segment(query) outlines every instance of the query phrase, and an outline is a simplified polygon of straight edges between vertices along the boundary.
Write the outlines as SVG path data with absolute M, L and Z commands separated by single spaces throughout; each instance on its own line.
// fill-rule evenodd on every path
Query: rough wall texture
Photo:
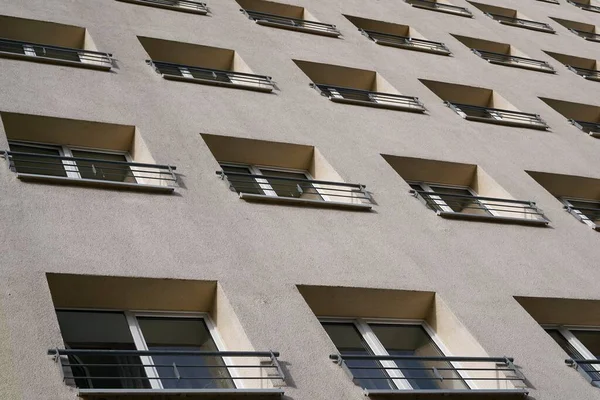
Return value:
M 336 24 L 345 36 L 340 40 L 258 26 L 243 16 L 234 0 L 211 0 L 212 15 L 204 17 L 106 0 L 0 0 L 1 13 L 87 27 L 99 50 L 114 53 L 118 66 L 111 73 L 0 59 L 0 110 L 136 125 L 157 162 L 176 164 L 186 186 L 167 196 L 19 182 L 4 165 L 0 170 L 0 245 L 0 375 L 2 399 L 74 399 L 45 350 L 62 344 L 44 273 L 53 272 L 219 280 L 255 349 L 278 349 L 294 383 L 285 390 L 290 399 L 362 399 L 362 393 L 328 357 L 335 348 L 296 289 L 296 284 L 337 285 L 436 291 L 490 355 L 512 355 L 533 385 L 532 396 L 537 400 L 600 399 L 600 393 L 564 364 L 565 354 L 512 297 L 521 296 L 600 298 L 598 234 L 562 210 L 562 205 L 523 171 L 530 170 L 600 177 L 599 143 L 569 124 L 565 118 L 539 100 L 538 96 L 597 105 L 599 84 L 581 79 L 541 50 L 600 58 L 600 44 L 579 39 L 548 16 L 599 24 L 598 14 L 585 12 L 562 1 L 560 6 L 532 0 L 497 0 L 492 3 L 514 8 L 557 29 L 556 36 L 500 25 L 462 0 L 453 3 L 472 9 L 473 20 L 414 8 L 399 0 L 344 0 L 296 2 L 321 21 Z M 244 203 L 213 174 L 218 166 L 199 134 L 206 133 L 315 145 L 346 181 L 365 183 L 380 204 L 372 214 Z M 552 221 L 551 229 L 442 220 L 407 193 L 409 188 L 379 153 L 478 164 L 515 198 L 536 200 Z M 273 76 L 282 91 L 267 94 L 163 80 L 143 61 L 148 58 L 135 35 L 235 49 L 255 73 Z M 423 115 L 336 104 L 318 95 L 292 58 L 375 70 L 402 93 L 420 97 L 430 111 Z M 467 122 L 448 109 L 418 78 L 493 88 L 522 111 L 539 113 L 552 128 L 547 132 Z M 446 42 L 455 55 L 447 57 L 383 47 L 367 40 L 341 13 L 413 26 L 428 39 Z M 549 61 L 559 72 L 553 75 L 488 64 L 452 37 L 450 33 L 510 43 L 533 58 Z M 0 133 L 0 147 L 6 148 L 6 136 Z

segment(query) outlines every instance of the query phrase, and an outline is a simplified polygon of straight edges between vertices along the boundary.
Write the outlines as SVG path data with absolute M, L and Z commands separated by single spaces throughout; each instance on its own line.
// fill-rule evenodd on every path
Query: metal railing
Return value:
M 336 202 L 353 203 L 372 204 L 373 200 L 365 185 L 331 181 L 302 179 L 276 176 L 251 174 L 234 172 L 228 172 L 221 170 L 216 172 L 223 180 L 227 179 L 231 190 L 235 191 L 239 194 L 249 194 L 276 197 L 303 198 L 326 202 Z
M 600 226 L 600 208 L 596 208 L 584 207 L 567 205 L 563 208 L 581 222 L 585 223 L 589 223 L 594 229 L 598 229 Z
M 109 53 L 78 49 L 49 45 L 0 38 L 0 53 L 6 53 L 35 58 L 50 59 L 96 66 L 108 69 L 112 68 L 112 55 Z
M 423 51 L 432 51 L 449 55 L 451 53 L 448 47 L 443 43 L 421 39 L 385 33 L 370 30 L 358 29 L 362 34 L 376 43 L 386 45 L 407 48 Z
M 548 125 L 544 122 L 538 114 L 526 113 L 517 111 L 478 106 L 445 101 L 445 104 L 458 114 L 467 119 L 475 120 L 494 123 L 510 124 L 539 129 L 547 129 Z
M 515 56 L 508 54 L 499 53 L 471 48 L 472 52 L 482 58 L 492 63 L 529 68 L 544 70 L 548 72 L 556 72 L 552 66 L 545 61 L 538 60 Z
M 431 209 L 435 211 L 442 216 L 450 216 L 449 214 L 468 216 L 479 216 L 488 219 L 501 219 L 520 220 L 548 224 L 549 222 L 541 210 L 537 206 L 535 202 L 531 201 L 508 199 L 480 196 L 451 194 L 420 190 L 411 189 L 410 193 L 421 200 Z
M 600 359 L 566 359 L 565 362 L 567 365 L 572 367 L 579 371 L 589 383 L 595 386 L 600 386 Z
M 568 69 L 581 76 L 587 79 L 594 80 L 600 80 L 600 71 L 595 69 L 590 69 L 586 68 L 576 67 L 570 65 L 566 65 Z
M 146 60 L 147 63 L 154 68 L 156 72 L 165 76 L 177 77 L 196 80 L 243 86 L 247 86 L 251 88 L 268 89 L 272 89 L 277 88 L 271 77 L 262 75 L 207 68 L 192 66 L 152 60 Z
M 493 13 L 485 12 L 486 15 L 493 19 L 502 23 L 510 24 L 515 25 L 520 27 L 531 28 L 550 32 L 554 33 L 554 30 L 549 24 L 540 22 L 522 19 L 521 18 L 511 17 Z
M 208 13 L 209 9 L 205 3 L 187 0 L 122 0 L 120 1 L 143 4 L 146 4 L 150 6 L 163 7 L 167 7 L 172 8 L 181 9 L 181 11 L 188 11 L 204 14 Z
M 442 393 L 465 392 L 475 393 L 482 391 L 494 393 L 507 392 L 517 392 L 526 395 L 526 379 L 514 364 L 514 359 L 507 357 L 489 357 L 423 356 L 409 355 L 401 356 L 391 355 L 387 356 L 369 355 L 349 355 L 331 354 L 330 359 L 345 369 L 353 379 L 356 384 L 360 385 L 369 393 L 397 392 L 401 390 L 405 391 Z M 388 381 L 388 389 L 380 389 L 382 381 Z M 419 388 L 421 384 L 429 388 L 424 390 Z M 399 381 L 400 385 L 392 384 Z
M 569 119 L 569 122 L 579 129 L 586 133 L 590 134 L 592 136 L 600 136 L 600 123 L 598 122 L 591 122 L 583 121 L 579 120 Z
M 246 15 L 250 19 L 257 22 L 266 22 L 277 25 L 281 25 L 287 27 L 291 27 L 314 31 L 321 33 L 325 33 L 338 36 L 341 34 L 335 25 L 313 21 L 287 17 L 278 15 L 243 9 L 239 10 Z
M 416 97 L 412 96 L 408 96 L 390 93 L 377 92 L 325 84 L 311 83 L 311 87 L 315 88 L 322 95 L 333 101 L 347 102 L 352 103 L 402 109 L 408 111 L 425 112 L 424 104 Z
M 151 350 L 147 351 L 129 350 L 62 349 L 51 349 L 47 351 L 62 368 L 64 381 L 75 385 L 80 389 L 109 389 L 118 386 L 123 389 L 155 388 L 159 385 L 165 388 L 206 389 L 236 389 L 235 382 L 254 382 L 253 387 L 259 383 L 261 388 L 268 388 L 274 381 L 280 384 L 285 383 L 285 376 L 278 360 L 279 352 L 231 351 Z M 232 371 L 243 371 L 247 373 L 232 374 Z M 230 365 L 224 362 L 224 358 L 230 360 Z M 236 358 L 240 363 L 233 362 Z
M 177 178 L 175 174 L 176 166 L 130 162 L 106 160 L 94 158 L 69 157 L 32 153 L 3 151 L 4 158 L 8 160 L 9 168 L 20 175 L 68 178 L 79 180 L 94 180 L 141 185 L 164 186 L 173 187 L 177 185 Z
M 587 11 L 600 12 L 600 6 L 597 6 L 589 4 L 579 2 L 572 0 L 567 0 L 567 2 L 575 6 Z
M 569 28 L 570 31 L 583 38 L 586 40 L 600 42 L 600 34 L 597 34 L 593 32 L 591 32 Z
M 560 4 L 558 0 L 537 0 L 540 1 L 545 2 L 553 4 Z
M 422 8 L 451 13 L 465 16 L 472 17 L 472 14 L 467 8 L 443 3 L 440 3 L 436 1 L 424 0 L 406 0 L 404 1 L 416 7 Z

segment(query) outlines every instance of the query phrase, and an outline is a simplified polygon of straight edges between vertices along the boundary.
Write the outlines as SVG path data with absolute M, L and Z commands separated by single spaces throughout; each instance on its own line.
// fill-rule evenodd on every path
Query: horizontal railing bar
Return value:
M 151 60 L 146 60 L 147 63 L 150 63 L 156 66 L 161 65 L 177 67 L 183 67 L 192 70 L 206 71 L 220 73 L 229 74 L 235 76 L 258 77 L 269 81 L 273 78 L 265 75 L 252 74 L 234 71 L 216 69 L 194 66 L 184 64 L 180 64 L 161 61 Z
M 580 210 L 587 211 L 591 211 L 600 215 L 600 210 L 596 208 L 589 208 L 573 206 L 568 206 L 567 209 L 571 210 L 582 211 Z
M 589 37 L 600 38 L 600 34 L 596 34 L 595 32 L 590 32 L 576 29 L 572 28 L 568 28 L 572 31 L 576 33 L 581 36 Z
M 328 357 L 333 360 L 347 359 L 366 360 L 409 360 L 432 361 L 441 361 L 458 362 L 462 361 L 467 362 L 495 362 L 504 363 L 508 361 L 514 362 L 514 358 L 508 357 L 471 357 L 449 356 L 425 356 L 403 355 L 348 355 L 332 354 Z
M 4 42 L 17 44 L 24 45 L 28 45 L 41 47 L 46 48 L 66 51 L 91 54 L 100 55 L 110 58 L 112 57 L 112 54 L 110 53 L 81 49 L 65 47 L 53 45 L 48 45 L 39 43 L 24 41 L 15 40 L 3 38 L 0 38 L 0 43 Z
M 506 54 L 494 52 L 478 49 L 471 49 L 478 52 L 483 55 L 484 54 L 488 55 L 499 56 L 499 58 L 505 58 L 513 60 L 517 60 L 525 62 L 540 64 L 546 65 L 550 67 L 549 63 L 545 61 L 533 59 Z
M 124 173 L 117 173 L 105 172 L 104 169 L 98 168 L 101 172 L 101 175 L 106 176 L 114 176 L 127 178 L 146 179 L 177 182 L 177 180 L 172 174 L 168 174 L 159 172 L 160 176 L 137 176 L 134 174 L 130 174 L 124 171 Z M 39 167 L 27 166 L 26 169 L 29 170 L 35 170 L 40 171 L 39 175 L 45 175 L 41 172 L 53 172 L 53 169 Z M 81 174 L 82 171 L 85 172 L 85 169 L 66 169 L 70 166 L 57 165 L 55 166 L 62 167 L 66 167 L 61 169 L 66 173 L 70 173 L 69 172 Z M 101 180 L 108 180 L 106 179 L 98 179 Z M 95 179 L 93 178 L 87 178 L 90 179 Z M 19 172 L 17 169 L 17 173 Z
M 173 368 L 173 363 L 169 364 L 135 364 L 113 363 L 61 363 L 62 366 L 67 367 L 112 367 L 116 366 L 121 367 L 137 367 L 141 368 L 146 367 L 158 367 Z M 177 368 L 254 368 L 265 369 L 269 368 L 273 369 L 277 369 L 276 365 L 224 365 L 209 364 L 197 365 L 184 365 L 176 364 Z
M 204 8 L 206 7 L 206 3 L 199 2 L 188 0 L 136 0 L 141 2 L 154 4 L 169 5 L 176 7 L 180 4 L 184 5 L 197 6 L 200 8 Z
M 361 379 L 384 380 L 439 380 L 439 378 L 431 377 L 394 377 L 368 376 L 352 376 L 356 379 Z M 519 377 L 511 378 L 503 378 L 497 377 L 488 378 L 482 377 L 478 378 L 474 377 L 470 377 L 465 380 L 474 381 L 524 381 L 524 378 L 517 378 Z M 463 377 L 443 377 L 443 381 L 464 381 Z
M 262 16 L 269 17 L 274 19 L 278 19 L 292 21 L 301 23 L 303 25 L 312 25 L 330 28 L 337 31 L 335 25 L 316 21 L 312 21 L 298 18 L 288 17 L 274 14 L 266 13 L 252 10 L 244 9 L 240 9 L 244 12 L 250 17 L 252 17 L 252 14 Z
M 98 163 L 121 165 L 128 166 L 149 167 L 157 169 L 168 169 L 175 170 L 176 168 L 175 166 L 155 164 L 142 163 L 130 162 L 118 161 L 106 160 L 72 157 L 58 156 L 41 154 L 20 152 L 4 151 L 4 153 L 10 156 L 16 155 L 21 156 L 37 158 L 44 158 L 61 160 L 74 161 L 80 161 Z M 24 162 L 30 162 L 29 160 Z
M 392 38 L 397 39 L 401 39 L 411 42 L 423 44 L 429 44 L 435 47 L 441 47 L 445 49 L 447 48 L 443 43 L 422 39 L 406 36 L 392 34 L 375 31 L 371 30 L 359 29 L 361 31 L 370 35 L 383 36 Z
M 74 376 L 65 376 L 66 379 L 79 379 L 86 380 L 84 379 L 97 380 L 116 380 L 114 379 L 123 380 L 192 380 L 239 380 L 237 379 L 246 380 L 268 380 L 276 378 L 281 380 L 281 376 L 273 377 L 214 377 L 170 377 L 166 377 L 162 376 L 154 377 L 142 376 L 136 377 L 114 376 L 97 376 L 89 375 L 80 377 Z
M 315 86 L 320 87 L 329 88 L 351 92 L 356 92 L 380 96 L 384 97 L 397 98 L 401 98 L 413 100 L 418 99 L 414 96 L 410 96 L 391 93 L 379 92 L 372 91 L 361 89 L 352 88 L 340 86 L 317 83 L 314 83 Z
M 585 68 L 581 67 L 577 67 L 570 65 L 566 65 L 567 67 L 568 68 L 576 72 L 577 73 L 581 72 L 586 73 L 586 72 L 591 74 L 592 75 L 600 75 L 600 70 Z
M 347 365 L 347 369 L 364 370 L 409 370 L 422 371 L 420 370 L 430 371 L 434 368 L 439 371 L 485 371 L 508 372 L 514 372 L 515 370 L 511 368 L 484 368 L 452 367 L 397 367 L 399 366 L 394 367 L 374 366 L 375 367 L 361 366 L 353 366 Z
M 194 351 L 172 350 L 113 350 L 77 349 L 49 349 L 47 355 L 81 355 L 86 354 L 91 355 L 95 354 L 118 355 L 139 355 L 143 356 L 150 355 L 179 355 L 183 356 L 187 355 L 208 356 L 235 357 L 279 357 L 279 352 L 257 351 Z
M 320 190 L 325 190 L 329 192 L 354 193 L 360 193 L 360 191 L 352 190 L 346 190 L 342 188 L 332 187 L 334 188 L 319 187 L 315 187 L 311 184 L 306 184 L 307 182 L 310 183 L 311 181 L 297 181 L 302 183 L 297 183 L 293 182 L 289 183 L 283 182 L 276 182 L 276 180 L 272 179 L 268 182 L 249 182 L 246 180 L 242 180 L 228 179 L 229 182 L 235 183 L 235 187 L 250 188 L 255 188 L 261 185 L 266 185 L 273 184 L 280 188 L 287 189 L 291 188 L 295 188 L 299 185 L 306 191 L 310 190 L 314 190 L 316 194 Z
M 600 359 L 567 359 L 566 358 L 565 363 L 570 364 L 574 363 L 581 364 L 600 364 Z M 600 371 L 593 371 L 591 372 L 596 372 L 600 373 Z
M 499 14 L 492 13 L 486 12 L 485 14 L 495 19 L 497 18 L 502 20 L 521 23 L 524 25 L 541 26 L 552 30 L 552 28 L 546 23 L 535 21 L 518 18 L 514 17 L 510 17 Z
M 539 114 L 527 113 L 518 111 L 502 109 L 495 108 L 482 106 L 478 106 L 466 104 L 451 102 L 446 100 L 446 103 L 451 104 L 459 108 L 471 109 L 488 110 L 501 113 L 535 117 L 535 118 L 539 118 Z
M 431 6 L 433 8 L 441 8 L 454 9 L 464 11 L 470 14 L 470 13 L 467 9 L 463 7 L 440 3 L 432 1 L 422 0 L 410 0 L 406 1 L 410 4 L 415 3 L 424 3 Z
M 441 193 L 430 191 L 426 191 L 411 189 L 410 192 L 435 196 L 446 197 L 458 197 L 467 199 L 500 201 L 510 203 L 534 204 L 534 202 L 526 201 L 522 200 L 508 199 L 497 198 L 481 196 L 474 196 L 453 194 L 449 194 Z
M 265 175 L 246 174 L 242 173 L 232 172 L 216 171 L 216 175 L 223 175 L 227 176 L 229 175 L 238 176 L 242 176 L 261 179 L 270 180 L 268 179 L 275 180 L 292 181 L 303 182 L 313 184 L 324 184 L 338 186 L 344 186 L 353 187 L 364 190 L 365 186 L 361 184 L 353 184 L 349 183 L 328 181 L 316 180 L 307 180 L 292 178 L 280 177 Z M 257 182 L 256 184 L 258 185 L 261 183 Z M 323 189 L 326 190 L 326 188 Z

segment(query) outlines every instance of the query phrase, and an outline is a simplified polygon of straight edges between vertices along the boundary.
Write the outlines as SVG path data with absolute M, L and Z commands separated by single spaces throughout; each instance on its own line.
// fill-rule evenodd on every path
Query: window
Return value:
M 119 1 L 153 7 L 161 8 L 190 13 L 202 15 L 206 15 L 209 11 L 206 4 L 201 2 L 189 0 L 116 0 Z
M 133 162 L 128 152 L 121 152 L 91 149 L 23 142 L 9 141 L 10 150 L 15 153 L 12 158 L 17 173 L 24 174 L 44 175 L 66 177 L 80 179 L 89 179 L 118 182 L 137 183 L 133 172 L 127 163 Z
M 568 211 L 581 221 L 595 229 L 600 228 L 600 201 L 588 199 L 577 199 L 564 197 L 560 199 L 566 207 Z
M 5 16 L 0 16 L 0 57 L 13 58 L 32 61 L 65 65 L 104 70 L 110 70 L 112 66 L 112 55 L 108 53 L 98 52 L 89 32 L 85 28 L 49 22 Z
M 307 198 L 318 200 L 325 200 L 320 194 L 319 189 L 309 182 L 313 180 L 308 171 L 304 171 L 267 167 L 230 164 L 222 164 L 223 171 L 228 175 L 228 179 L 234 189 L 239 193 L 247 193 L 280 197 Z
M 235 384 L 227 366 L 227 360 L 219 356 L 201 356 L 184 353 L 192 351 L 218 352 L 224 350 L 219 338 L 208 316 L 197 314 L 137 313 L 131 312 L 58 309 L 57 316 L 66 349 L 79 350 L 93 350 L 89 352 L 83 351 L 68 357 L 70 370 L 77 387 L 81 389 L 142 389 L 146 388 L 157 389 L 234 388 Z M 183 354 L 160 354 L 160 351 L 181 352 Z M 156 354 L 136 354 L 136 351 L 150 351 Z M 116 350 L 115 355 L 111 351 Z
M 439 357 L 445 354 L 439 349 L 444 346 L 425 322 L 384 322 L 360 319 L 350 320 L 322 319 L 321 323 L 342 356 L 372 355 L 377 356 L 430 356 Z M 362 388 L 369 389 L 413 389 L 428 390 L 451 389 L 455 390 L 469 388 L 457 370 L 448 361 L 428 361 L 415 358 L 379 360 L 349 359 L 345 362 Z M 433 368 L 440 372 L 443 379 L 433 373 Z
M 448 1 L 444 0 L 403 0 L 414 7 L 428 10 L 452 14 L 465 17 L 472 18 L 472 13 L 466 8 L 453 5 Z
M 548 51 L 543 51 L 547 54 L 563 64 L 570 70 L 587 80 L 600 81 L 600 70 L 598 70 L 598 64 L 597 60 L 588 58 L 552 52 Z
M 586 40 L 596 42 L 600 42 L 600 36 L 598 28 L 594 25 L 586 23 L 575 21 L 562 19 L 554 17 L 550 17 L 555 21 L 570 31 L 574 34 L 579 36 Z
M 472 189 L 468 187 L 444 185 L 420 182 L 409 182 L 410 187 L 414 190 L 428 192 L 427 196 L 432 201 L 429 203 L 435 205 L 440 211 L 470 213 L 493 215 L 488 209 L 485 204 L 477 199 L 477 194 Z
M 567 118 L 570 123 L 582 131 L 594 138 L 600 138 L 600 106 L 565 101 L 556 99 L 544 98 L 540 97 L 540 99 L 553 109 Z
M 427 110 L 417 97 L 402 95 L 376 71 L 372 71 L 336 65 L 326 64 L 300 60 L 294 60 L 295 64 L 311 79 L 310 86 L 317 90 L 322 96 L 326 97 L 332 102 L 381 108 L 403 111 L 423 113 Z
M 567 0 L 567 2 L 586 11 L 596 12 L 600 12 L 600 3 L 599 3 L 594 0 Z
M 536 21 L 518 11 L 518 10 L 469 1 L 474 6 L 480 10 L 486 15 L 502 24 L 542 32 L 555 34 L 555 32 L 553 28 L 546 23 Z
M 600 363 L 599 359 L 600 353 L 600 329 L 596 328 L 558 326 L 550 327 L 546 326 L 545 330 L 561 347 L 586 374 L 595 386 L 600 386 Z

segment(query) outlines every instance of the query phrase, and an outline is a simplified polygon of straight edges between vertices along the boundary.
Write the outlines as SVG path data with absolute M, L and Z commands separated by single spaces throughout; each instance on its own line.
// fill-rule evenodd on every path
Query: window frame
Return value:
M 70 146 L 58 144 L 52 144 L 32 141 L 8 140 L 9 148 L 11 144 L 57 150 L 59 151 L 61 157 L 77 158 L 72 155 L 72 151 L 82 151 L 103 154 L 124 155 L 126 162 L 133 163 L 134 161 L 129 151 L 124 151 L 108 149 L 90 148 L 78 146 Z M 85 179 L 87 178 L 82 178 L 78 170 L 74 172 L 73 167 L 78 168 L 74 160 L 61 160 L 63 167 L 68 178 L 81 179 Z M 133 169 L 130 168 L 133 178 L 137 181 L 138 177 Z M 43 176 L 45 174 L 38 174 Z M 97 160 L 100 162 L 103 160 Z
M 473 201 L 480 205 L 482 208 L 482 210 L 488 213 L 493 216 L 496 216 L 495 212 L 489 209 L 485 203 L 477 199 L 479 196 L 471 187 L 467 186 L 458 185 L 440 184 L 432 182 L 420 181 L 406 181 L 410 185 L 419 185 L 422 190 L 429 192 L 436 192 L 432 187 L 432 186 L 436 187 L 454 189 L 461 189 L 469 191 L 472 196 L 474 197 Z M 463 213 L 460 211 L 455 211 L 439 196 L 443 196 L 443 194 L 438 195 L 431 195 L 430 197 L 439 208 L 443 212 L 449 212 L 459 214 Z
M 600 223 L 596 223 L 592 220 L 575 206 L 571 204 L 571 201 L 585 202 L 590 203 L 595 203 L 600 205 L 600 200 L 579 198 L 564 196 L 558 198 L 563 204 L 566 207 L 570 208 L 570 213 L 574 215 L 578 220 L 584 223 L 594 229 L 600 227 Z M 598 211 L 600 212 L 600 207 Z M 599 217 L 600 220 L 600 213 Z
M 587 348 L 570 330 L 587 331 L 591 331 L 600 333 L 600 327 L 568 325 L 554 325 L 542 325 L 543 330 L 557 330 L 563 337 L 576 351 L 583 359 L 600 360 L 600 358 L 595 356 L 592 352 L 590 352 Z M 596 372 L 600 373 L 600 364 L 589 364 Z
M 203 320 L 218 351 L 227 351 L 225 344 L 209 314 L 205 312 L 167 311 L 131 310 L 119 309 L 85 308 L 68 308 L 63 307 L 55 309 L 55 312 L 62 311 L 106 312 L 115 312 L 122 313 L 125 317 L 137 351 L 148 351 L 148 347 L 140 326 L 137 317 L 176 318 L 182 318 L 201 319 Z M 162 383 L 152 357 L 139 355 L 149 382 L 151 390 L 159 390 L 163 389 Z M 240 375 L 235 367 L 235 363 L 231 357 L 221 357 L 231 378 L 234 389 L 243 389 L 245 386 L 243 380 L 239 379 Z
M 256 164 L 249 164 L 230 162 L 223 162 L 218 164 L 223 168 L 223 166 L 227 166 L 239 168 L 249 168 L 251 175 L 269 175 L 263 173 L 262 169 L 278 172 L 283 172 L 304 174 L 307 180 L 315 190 L 317 194 L 321 197 L 323 201 L 330 201 L 329 197 L 323 194 L 320 188 L 319 188 L 312 183 L 314 179 L 310 173 L 306 170 L 297 169 Z M 267 179 L 253 177 L 254 179 L 262 191 L 265 196 L 274 197 L 286 197 L 284 196 L 279 196 L 268 181 Z
M 436 345 L 444 357 L 450 357 L 453 355 L 446 346 L 437 334 L 425 320 L 415 319 L 372 318 L 326 317 L 318 317 L 319 323 L 352 323 L 368 346 L 368 350 L 375 355 L 382 356 L 389 356 L 389 354 L 374 332 L 369 325 L 371 324 L 404 325 L 421 326 L 429 337 L 435 346 Z M 382 369 L 389 377 L 398 390 L 415 390 L 404 376 L 401 370 L 393 360 L 383 360 L 379 361 L 383 368 Z M 461 370 L 462 366 L 459 362 L 448 362 L 451 366 L 456 369 L 456 373 L 462 378 L 469 390 L 473 390 L 476 386 L 474 382 L 470 380 L 467 372 Z

